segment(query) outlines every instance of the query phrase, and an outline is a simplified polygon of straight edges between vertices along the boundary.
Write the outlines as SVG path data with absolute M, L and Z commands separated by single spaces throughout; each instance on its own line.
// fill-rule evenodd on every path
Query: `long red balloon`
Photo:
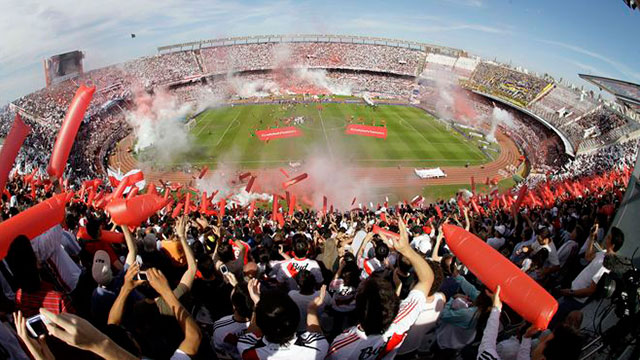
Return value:
M 68 193 L 61 193 L 26 210 L 1 223 L 0 224 L 0 259 L 4 258 L 12 241 L 19 235 L 24 235 L 31 239 L 41 234 L 52 227 L 62 222 L 65 214 L 65 206 L 69 199 Z
M 95 86 L 89 88 L 82 84 L 78 89 L 70 105 L 65 118 L 59 131 L 53 150 L 47 170 L 50 176 L 54 176 L 59 178 L 63 175 L 67 160 L 80 125 L 89 104 L 95 91 Z
M 24 141 L 31 130 L 30 127 L 23 122 L 19 114 L 16 114 L 13 125 L 4 142 L 0 151 L 0 194 L 5 186 L 9 174 L 13 166 L 16 157 Z
M 483 283 L 492 291 L 496 291 L 497 285 L 501 286 L 500 298 L 521 316 L 539 329 L 546 329 L 549 322 L 557 310 L 559 304 L 548 292 L 506 258 L 481 239 L 469 232 L 457 226 L 445 224 L 443 228 L 446 241 L 448 246 L 466 267 Z
M 98 240 L 110 243 L 121 243 L 125 242 L 125 238 L 123 233 L 121 233 L 114 231 L 109 231 L 102 229 Z M 79 238 L 87 240 L 91 240 L 92 238 L 88 233 L 85 227 L 80 227 L 76 235 Z
M 168 202 L 161 197 L 153 194 L 143 194 L 130 199 L 114 199 L 106 206 L 106 210 L 110 215 L 113 222 L 119 225 L 124 225 L 137 227 L 155 213 L 164 207 Z

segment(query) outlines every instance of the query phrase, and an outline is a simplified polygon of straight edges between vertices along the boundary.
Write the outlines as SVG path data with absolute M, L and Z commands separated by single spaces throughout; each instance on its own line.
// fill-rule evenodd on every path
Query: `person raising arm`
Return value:
M 159 270 L 152 268 L 147 270 L 147 276 L 149 283 L 160 295 L 172 310 L 184 334 L 184 339 L 180 344 L 178 348 L 171 358 L 173 360 L 179 360 L 188 359 L 192 356 L 196 355 L 201 341 L 202 335 L 196 322 L 182 305 L 171 290 L 165 277 Z

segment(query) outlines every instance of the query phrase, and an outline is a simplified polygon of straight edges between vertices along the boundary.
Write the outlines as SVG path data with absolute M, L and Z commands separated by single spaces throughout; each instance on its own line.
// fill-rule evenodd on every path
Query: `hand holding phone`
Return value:
M 147 275 L 145 271 L 139 271 L 136 276 L 136 280 L 147 281 L 148 281 L 148 279 Z
M 44 322 L 44 319 L 40 314 L 27 318 L 26 325 L 30 335 L 34 338 L 38 338 L 43 335 L 46 335 L 48 332 Z

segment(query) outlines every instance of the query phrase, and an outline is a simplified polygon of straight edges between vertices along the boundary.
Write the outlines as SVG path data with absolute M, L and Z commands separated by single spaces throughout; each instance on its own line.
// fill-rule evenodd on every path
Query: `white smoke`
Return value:
M 306 67 L 297 67 L 294 72 L 294 76 L 302 81 L 315 85 L 315 86 L 329 90 L 332 94 L 337 95 L 349 96 L 352 95 L 352 85 L 345 83 L 339 84 L 327 77 L 327 71 L 323 69 L 309 69 Z
M 280 88 L 274 81 L 262 79 L 252 80 L 239 76 L 228 75 L 227 80 L 231 87 L 233 92 L 238 96 L 242 98 L 261 97 L 266 97 L 274 95 L 280 95 Z
M 133 111 L 127 112 L 126 117 L 129 124 L 133 127 L 136 137 L 135 152 L 153 147 L 153 161 L 169 162 L 189 150 L 190 146 L 189 131 L 185 128 L 184 120 L 190 112 L 193 112 L 193 104 L 179 103 L 175 97 L 163 91 L 158 91 L 153 95 L 143 92 L 134 98 L 135 106 Z
M 511 128 L 515 127 L 515 122 L 513 116 L 507 111 L 494 106 L 492 112 L 490 120 L 491 120 L 491 128 L 487 136 L 487 140 L 492 142 L 496 142 L 495 132 L 500 124 L 506 127 Z

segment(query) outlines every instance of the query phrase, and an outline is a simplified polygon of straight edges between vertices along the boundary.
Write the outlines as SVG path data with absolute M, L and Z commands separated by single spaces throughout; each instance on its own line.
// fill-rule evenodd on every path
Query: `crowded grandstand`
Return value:
M 157 54 L 85 72 L 22 97 L 0 109 L 0 137 L 9 139 L 18 121 L 29 129 L 8 171 L 2 199 L 0 283 L 2 287 L 1 347 L 10 359 L 91 359 L 388 359 L 395 358 L 468 359 L 578 359 L 588 336 L 582 309 L 591 301 L 600 278 L 610 271 L 606 265 L 630 236 L 612 225 L 636 163 L 640 125 L 631 109 L 578 87 L 521 69 L 473 56 L 462 50 L 399 40 L 350 36 L 309 35 L 226 38 L 160 47 Z M 353 198 L 350 208 L 333 207 L 331 198 L 298 206 L 291 186 L 304 186 L 306 177 L 286 174 L 282 188 L 252 198 L 250 185 L 261 176 L 238 169 L 225 177 L 227 189 L 206 193 L 196 182 L 212 169 L 186 163 L 180 182 L 165 175 L 162 182 L 145 181 L 142 170 L 121 174 L 110 161 L 120 141 L 134 132 L 129 115 L 137 109 L 139 96 L 168 93 L 179 103 L 190 103 L 197 109 L 257 102 L 266 103 L 352 101 L 367 107 L 384 102 L 419 108 L 461 132 L 470 131 L 488 141 L 496 130 L 511 140 L 521 156 L 503 178 L 524 174 L 511 189 L 499 189 L 497 179 L 474 179 L 470 170 L 471 188 L 448 198 L 426 200 L 420 194 L 397 201 Z M 95 87 L 61 168 L 51 165 L 80 85 Z M 497 256 L 501 267 L 488 271 L 463 248 L 474 245 L 477 258 Z M 492 121 L 494 112 L 508 113 L 510 121 Z M 518 300 L 531 287 L 530 300 Z M 286 168 L 299 173 L 298 163 Z M 41 333 L 33 330 L 40 318 Z M 447 181 L 442 171 L 435 177 Z

